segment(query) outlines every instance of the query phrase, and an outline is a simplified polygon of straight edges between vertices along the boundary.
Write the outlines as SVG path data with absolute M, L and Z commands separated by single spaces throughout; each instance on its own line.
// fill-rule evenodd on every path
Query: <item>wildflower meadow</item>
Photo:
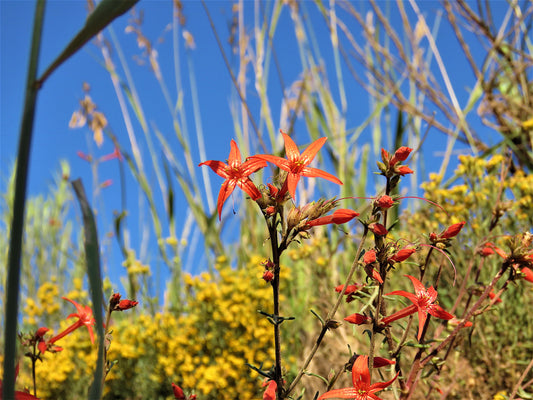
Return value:
M 286 0 L 186 1 L 90 0 L 67 3 L 38 1 L 2 3 L 4 16 L 31 9 L 32 29 L 24 92 L 18 132 L 2 132 L 2 142 L 19 137 L 11 162 L 2 160 L 0 239 L 1 364 L 0 399 L 174 399 L 185 400 L 460 399 L 533 400 L 533 105 L 533 3 L 528 1 L 309 1 Z M 46 24 L 60 30 L 73 9 L 83 10 L 85 21 L 61 45 L 61 51 L 50 60 Z M 5 90 L 9 77 L 2 75 L 2 118 L 8 118 Z M 57 92 L 61 80 L 70 92 Z

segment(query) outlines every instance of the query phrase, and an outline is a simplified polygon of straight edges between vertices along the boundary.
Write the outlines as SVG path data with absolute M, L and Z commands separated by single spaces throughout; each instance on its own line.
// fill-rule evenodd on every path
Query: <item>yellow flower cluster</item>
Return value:
M 105 386 L 105 398 L 171 398 L 171 383 L 175 382 L 188 391 L 194 391 L 202 399 L 248 399 L 259 398 L 263 389 L 261 385 L 262 378 L 244 364 L 249 363 L 267 370 L 274 364 L 273 327 L 257 310 L 271 312 L 271 286 L 261 279 L 264 267 L 260 265 L 262 258 L 253 256 L 242 268 L 232 268 L 224 257 L 218 257 L 214 274 L 204 272 L 199 276 L 185 275 L 185 309 L 179 316 L 167 311 L 152 315 L 136 315 L 132 312 L 114 313 L 111 328 L 112 338 L 107 359 L 116 363 L 108 375 Z M 86 396 L 86 391 L 93 373 L 96 357 L 96 348 L 91 345 L 86 329 L 83 327 L 57 342 L 64 350 L 56 354 L 46 353 L 42 362 L 37 364 L 38 395 L 44 398 L 74 399 Z M 25 361 L 20 382 L 30 387 L 29 374 L 30 369 L 29 361 Z M 287 278 L 288 268 L 282 267 L 282 278 Z M 62 322 L 61 329 L 67 327 L 67 322 Z
M 500 155 L 496 155 L 487 159 L 470 156 L 460 156 L 458 166 L 455 172 L 456 184 L 446 187 L 442 182 L 442 177 L 437 174 L 430 174 L 430 180 L 420 185 L 425 191 L 424 197 L 435 202 L 444 208 L 449 215 L 436 208 L 432 212 L 431 219 L 424 215 L 419 222 L 432 223 L 430 229 L 434 230 L 438 229 L 437 222 L 445 226 L 462 221 L 467 221 L 470 228 L 475 232 L 488 226 L 493 212 L 498 204 L 503 214 L 507 213 L 510 221 L 531 220 L 531 209 L 533 205 L 533 175 L 527 175 L 520 170 L 502 180 L 500 174 L 505 165 L 505 158 Z
M 136 254 L 134 250 L 128 250 L 128 255 L 126 260 L 121 264 L 127 269 L 128 275 L 135 275 L 150 274 L 150 268 L 148 265 L 142 264 L 142 262 L 136 258 Z
M 60 309 L 60 306 L 58 302 L 59 294 L 59 288 L 54 277 L 52 277 L 52 281 L 43 283 L 38 289 L 36 299 L 31 298 L 27 298 L 24 308 L 24 322 L 31 325 L 35 325 L 39 323 L 42 316 L 49 316 L 57 314 Z

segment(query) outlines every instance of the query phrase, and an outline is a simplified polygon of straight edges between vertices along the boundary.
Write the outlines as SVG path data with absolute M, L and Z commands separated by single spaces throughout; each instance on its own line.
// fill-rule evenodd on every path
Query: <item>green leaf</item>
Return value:
M 69 58 L 101 31 L 116 18 L 122 15 L 135 5 L 140 0 L 102 0 L 88 17 L 84 26 L 70 42 L 61 53 L 50 65 L 38 80 L 39 84 L 43 84 L 46 79 L 65 61 Z
M 103 286 L 100 268 L 99 248 L 97 230 L 94 215 L 88 202 L 83 185 L 80 179 L 76 179 L 72 184 L 82 211 L 84 228 L 84 241 L 86 261 L 89 284 L 93 306 L 93 311 L 96 322 L 96 328 L 98 335 L 99 346 L 98 347 L 98 359 L 93 382 L 89 390 L 89 399 L 101 399 L 103 382 L 104 377 L 103 368 L 104 356 L 103 358 L 104 347 L 103 314 L 102 316 L 103 304 Z

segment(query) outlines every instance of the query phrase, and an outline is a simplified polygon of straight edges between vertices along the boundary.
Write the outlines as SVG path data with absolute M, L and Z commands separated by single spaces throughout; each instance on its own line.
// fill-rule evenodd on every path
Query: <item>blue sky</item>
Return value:
M 127 140 L 124 124 L 109 75 L 101 65 L 101 54 L 93 44 L 88 44 L 54 73 L 44 85 L 38 97 L 30 170 L 29 195 L 44 194 L 59 166 L 59 160 L 65 159 L 71 164 L 72 178 L 81 177 L 90 194 L 92 176 L 88 163 L 75 155 L 77 151 L 101 155 L 113 152 L 113 144 L 107 138 L 101 149 L 96 148 L 87 129 L 71 130 L 68 126 L 69 118 L 83 96 L 82 83 L 86 80 L 91 86 L 91 95 L 100 110 L 104 111 L 110 126 L 121 142 Z M 204 10 L 198 1 L 185 1 L 186 28 L 194 35 L 196 47 L 189 55 L 182 48 L 180 65 L 184 79 L 184 100 L 187 112 L 187 126 L 193 142 L 197 127 L 193 114 L 191 91 L 187 77 L 192 66 L 196 79 L 202 127 L 206 141 L 207 159 L 227 159 L 230 139 L 235 137 L 229 104 L 236 99 L 234 90 Z M 16 154 L 33 15 L 36 2 L 1 0 L 0 5 L 0 39 L 1 43 L 0 78 L 0 145 L 1 191 L 5 190 L 5 178 Z M 127 57 L 150 127 L 157 126 L 165 136 L 170 134 L 172 125 L 167 108 L 156 82 L 146 66 L 140 66 L 132 61 L 132 55 L 140 53 L 134 35 L 123 32 L 131 15 L 123 15 L 111 25 Z M 84 22 L 87 14 L 85 1 L 49 1 L 46 9 L 40 67 L 40 72 L 56 57 Z M 157 46 L 161 68 L 165 76 L 172 76 L 172 46 L 171 33 L 165 31 L 165 27 L 172 22 L 172 5 L 170 1 L 144 1 L 139 2 L 144 11 L 143 33 L 155 42 L 162 35 L 166 40 Z M 274 41 L 286 85 L 297 79 L 301 68 L 289 13 L 283 10 Z M 115 184 L 106 189 L 98 205 L 101 215 L 100 227 L 102 235 L 110 230 L 113 210 L 120 209 L 117 162 L 102 164 L 99 170 L 100 181 L 112 178 Z M 368 95 L 350 76 L 346 68 L 344 73 L 350 110 L 347 126 L 354 127 L 367 117 L 369 106 Z M 231 13 L 231 3 L 226 1 L 207 1 L 208 6 L 225 46 Z M 460 60 L 446 64 L 463 105 L 468 93 L 468 79 L 465 75 L 465 65 Z M 448 61 L 456 58 L 457 42 L 444 23 L 439 34 L 439 49 Z M 444 149 L 447 138 L 433 129 L 424 148 L 424 155 L 439 160 L 433 164 L 440 165 L 438 153 Z M 326 27 L 311 3 L 304 2 L 320 44 L 327 35 Z M 282 90 L 273 77 L 269 90 L 269 98 L 281 100 L 271 103 L 274 122 L 280 119 Z M 419 3 L 431 24 L 440 8 L 439 3 L 426 1 Z M 130 210 L 136 203 L 138 198 L 130 175 L 127 180 L 127 193 L 134 199 L 128 199 Z M 253 25 L 253 3 L 245 1 L 246 19 Z M 202 268 L 201 246 L 193 257 L 195 268 Z M 121 261 L 118 251 L 114 247 L 110 257 L 112 265 Z M 326 61 L 332 62 L 332 53 L 324 45 L 322 55 Z M 131 244 L 140 251 L 142 239 L 134 234 Z M 211 175 L 211 183 L 216 194 L 220 180 Z M 195 148 L 192 157 L 195 164 L 203 161 Z M 176 210 L 185 203 L 178 195 L 176 202 Z M 371 134 L 366 131 L 359 140 L 367 141 Z M 153 242 L 149 253 L 158 253 Z M 333 95 L 338 96 L 336 88 L 332 86 Z M 130 220 L 139 219 L 138 215 L 131 215 Z M 333 71 L 333 65 L 326 65 L 329 71 Z M 175 83 L 169 82 L 171 92 Z M 364 8 L 363 2 L 354 4 Z M 270 75 L 275 76 L 273 65 Z M 250 95 L 252 105 L 255 97 Z

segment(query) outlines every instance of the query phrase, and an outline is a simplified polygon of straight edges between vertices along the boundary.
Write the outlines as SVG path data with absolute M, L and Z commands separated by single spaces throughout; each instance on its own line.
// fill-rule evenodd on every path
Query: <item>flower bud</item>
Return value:
M 448 239 L 456 236 L 461 230 L 466 223 L 465 221 L 462 222 L 454 224 L 449 227 L 442 233 L 438 236 L 442 239 Z
M 374 234 L 382 236 L 386 236 L 388 233 L 387 229 L 382 224 L 378 223 L 372 223 L 368 225 L 369 230 L 373 232 Z
M 375 250 L 371 249 L 366 252 L 365 253 L 363 257 L 363 262 L 366 264 L 370 264 L 375 262 L 376 260 L 376 254 Z
M 394 200 L 389 196 L 388 195 L 384 195 L 375 200 L 375 205 L 378 207 L 382 209 L 387 209 L 391 208 L 394 204 Z
M 397 262 L 401 262 L 405 260 L 411 256 L 416 250 L 417 249 L 411 248 L 406 248 L 399 250 L 395 255 L 389 258 L 390 261 Z
M 357 325 L 367 324 L 372 322 L 371 318 L 365 315 L 357 313 L 356 313 L 344 318 L 344 320 L 350 323 Z

